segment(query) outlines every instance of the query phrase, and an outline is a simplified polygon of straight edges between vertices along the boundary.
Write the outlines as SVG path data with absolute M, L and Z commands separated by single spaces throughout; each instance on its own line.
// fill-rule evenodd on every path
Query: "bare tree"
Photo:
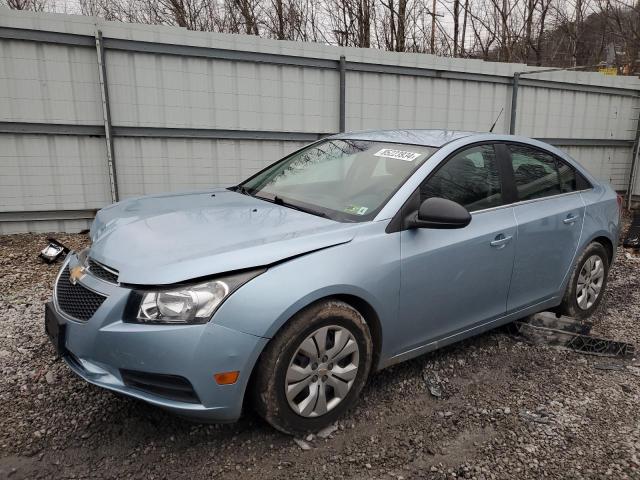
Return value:
M 380 36 L 383 40 L 383 48 L 393 51 L 402 52 L 415 50 L 414 45 L 407 42 L 416 20 L 415 12 L 418 11 L 415 0 L 409 2 L 409 0 L 380 0 L 380 16 L 377 28 L 380 32 Z
M 546 21 L 549 10 L 552 4 L 552 0 L 538 0 L 537 4 L 538 8 L 537 25 L 535 36 L 535 40 L 532 38 L 529 39 L 528 47 L 532 49 L 535 53 L 536 59 L 536 65 L 541 66 L 543 62 L 544 50 L 544 41 L 546 30 Z
M 460 55 L 463 56 L 465 55 L 465 43 L 467 28 L 468 16 L 468 12 L 470 7 L 469 0 L 465 0 L 464 7 L 462 33 L 460 41 Z
M 534 63 L 538 65 L 561 66 L 594 65 L 607 58 L 624 73 L 637 74 L 640 51 L 640 0 L 75 0 L 76 12 L 124 22 L 173 25 L 193 30 L 259 35 L 282 40 L 313 41 L 353 47 L 376 48 L 400 52 L 429 52 L 441 55 L 481 58 L 486 60 Z M 13 9 L 63 11 L 69 4 L 63 0 L 0 0 L 1 4 Z
M 371 33 L 373 21 L 373 0 L 327 0 L 324 13 L 328 20 L 328 26 L 335 43 L 342 46 L 352 46 L 369 48 L 372 44 Z
M 245 33 L 251 35 L 259 35 L 258 22 L 258 11 L 260 7 L 260 3 L 259 0 L 230 0 L 229 4 L 232 9 L 235 8 L 239 12 L 241 20 L 240 24 L 242 33 Z
M 586 52 L 584 46 L 583 38 L 584 32 L 584 21 L 587 10 L 591 8 L 591 0 L 565 0 L 554 5 L 554 11 L 556 27 L 558 31 L 562 32 L 565 37 L 565 41 L 561 41 L 558 45 L 560 54 L 570 59 L 570 66 L 584 65 Z
M 640 1 L 634 0 L 601 0 L 599 4 L 600 12 L 606 21 L 607 31 L 603 36 L 604 42 L 613 49 L 616 57 L 616 63 L 619 63 L 623 74 L 637 74 L 639 70 L 638 65 L 640 58 Z M 617 61 L 617 57 L 621 57 L 619 62 Z
M 43 11 L 47 10 L 48 4 L 49 2 L 46 0 L 6 0 L 7 6 L 11 9 L 18 10 L 22 10 Z
M 474 2 L 472 9 L 467 6 L 467 11 L 472 34 L 473 43 L 470 47 L 471 52 L 475 52 L 473 56 L 478 56 L 484 60 L 489 60 L 494 45 L 496 41 L 498 30 L 498 17 L 494 15 L 493 6 L 488 0 L 481 0 Z
M 458 50 L 460 31 L 459 33 L 460 21 L 460 0 L 453 0 L 453 56 L 456 57 L 458 56 Z

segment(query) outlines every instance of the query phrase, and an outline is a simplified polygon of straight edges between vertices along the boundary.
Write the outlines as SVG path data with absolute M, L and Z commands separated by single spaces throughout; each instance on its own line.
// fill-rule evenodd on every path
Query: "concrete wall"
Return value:
M 192 32 L 178 28 L 116 23 L 89 17 L 19 12 L 0 9 L 0 233 L 31 231 L 76 230 L 87 226 L 94 210 L 112 202 L 103 98 L 96 44 L 98 30 L 102 35 L 117 182 L 120 199 L 143 194 L 233 184 L 308 142 L 340 130 L 341 119 L 347 130 L 394 128 L 442 128 L 487 131 L 502 110 L 495 132 L 509 132 L 514 72 L 537 71 L 524 65 L 444 58 L 421 54 L 407 54 L 262 39 L 248 36 Z M 635 78 L 563 71 L 522 75 L 519 85 L 515 133 L 545 139 L 567 150 L 600 178 L 610 181 L 618 190 L 626 190 L 630 180 L 632 153 L 637 130 L 640 82 Z M 640 179 L 636 182 L 635 193 L 640 193 Z

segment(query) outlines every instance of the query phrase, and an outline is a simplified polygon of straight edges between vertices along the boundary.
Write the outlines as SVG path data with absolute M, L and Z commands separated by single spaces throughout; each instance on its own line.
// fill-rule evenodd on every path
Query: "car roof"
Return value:
M 374 130 L 342 133 L 324 138 L 332 138 L 410 144 L 440 148 L 456 140 L 465 139 L 462 144 L 470 144 L 476 142 L 512 142 L 524 144 L 552 153 L 575 167 L 592 183 L 598 183 L 597 179 L 578 162 L 565 152 L 550 144 L 534 139 L 517 135 L 494 133 L 463 131 L 440 129 L 397 129 L 395 130 Z
M 396 130 L 376 130 L 342 133 L 329 137 L 332 138 L 386 142 L 428 146 L 433 147 L 440 147 L 454 140 L 461 138 L 480 134 L 476 132 L 461 131 L 449 130 L 424 129 L 400 129 Z

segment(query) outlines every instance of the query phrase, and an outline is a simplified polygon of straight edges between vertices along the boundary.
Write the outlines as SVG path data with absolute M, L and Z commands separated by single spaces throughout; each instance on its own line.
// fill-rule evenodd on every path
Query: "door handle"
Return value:
M 505 236 L 504 234 L 500 234 L 496 236 L 494 240 L 490 242 L 491 247 L 501 248 L 505 246 L 512 238 L 512 236 Z
M 571 224 L 575 223 L 578 219 L 578 216 L 576 215 L 569 214 L 563 221 L 564 224 Z

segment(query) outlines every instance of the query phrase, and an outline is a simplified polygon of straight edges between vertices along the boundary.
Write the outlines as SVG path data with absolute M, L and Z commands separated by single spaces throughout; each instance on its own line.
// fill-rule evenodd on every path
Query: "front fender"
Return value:
M 363 227 L 363 231 L 351 242 L 307 254 L 270 267 L 265 273 L 253 279 L 230 296 L 214 315 L 212 321 L 245 333 L 270 338 L 297 312 L 320 299 L 338 295 L 351 295 L 364 300 L 375 310 L 383 330 L 394 324 L 397 318 L 400 281 L 400 246 L 398 234 L 388 234 L 384 232 L 385 222 L 376 222 Z M 394 335 L 383 334 L 383 352 L 394 340 Z

